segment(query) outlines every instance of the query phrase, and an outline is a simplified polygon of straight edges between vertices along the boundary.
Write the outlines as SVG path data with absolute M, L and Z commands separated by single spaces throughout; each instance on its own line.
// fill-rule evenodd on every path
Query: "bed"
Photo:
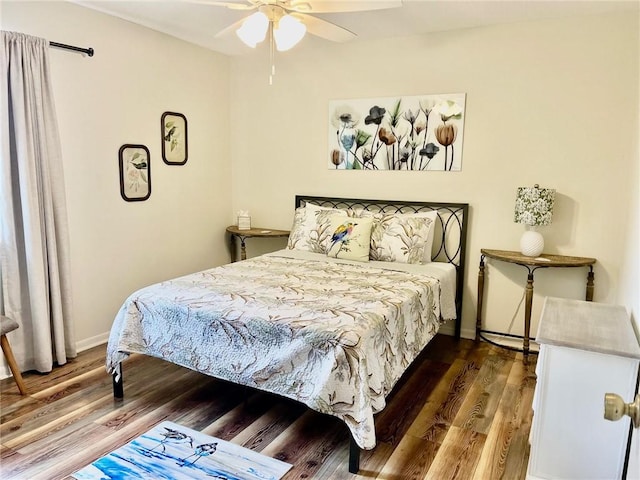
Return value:
M 468 204 L 380 201 L 297 195 L 292 229 L 286 249 L 151 285 L 131 294 L 125 301 L 114 320 L 107 348 L 106 368 L 114 380 L 114 397 L 123 398 L 122 363 L 130 353 L 148 354 L 217 378 L 298 400 L 314 410 L 341 418 L 351 433 L 349 471 L 358 472 L 360 449 L 372 449 L 376 445 L 374 416 L 386 406 L 386 398 L 400 378 L 445 322 L 454 321 L 456 337 L 460 332 Z

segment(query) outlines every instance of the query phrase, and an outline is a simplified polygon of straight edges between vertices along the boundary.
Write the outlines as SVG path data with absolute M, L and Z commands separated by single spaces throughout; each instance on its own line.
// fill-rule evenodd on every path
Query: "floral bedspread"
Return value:
M 322 255 L 316 258 L 284 254 L 266 255 L 192 274 L 141 289 L 127 299 L 114 320 L 107 349 L 107 369 L 110 373 L 132 352 L 151 355 L 212 376 L 298 400 L 315 410 L 338 417 L 346 423 L 358 445 L 366 450 L 376 445 L 373 415 L 385 408 L 385 397 L 408 366 L 436 333 L 440 324 L 440 282 L 432 276 L 376 267 L 369 264 L 330 259 Z

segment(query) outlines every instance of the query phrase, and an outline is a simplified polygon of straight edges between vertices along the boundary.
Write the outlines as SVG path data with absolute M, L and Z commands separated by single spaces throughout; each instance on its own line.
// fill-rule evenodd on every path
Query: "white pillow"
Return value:
M 374 224 L 371 235 L 370 260 L 418 264 L 430 263 L 431 259 L 434 232 L 437 215 L 436 211 L 413 213 L 373 213 L 364 210 L 361 215 L 374 218 Z
M 422 212 L 418 215 L 423 215 L 428 218 L 432 219 L 432 224 L 430 228 L 424 252 L 425 256 L 422 263 L 428 263 L 432 262 L 433 244 L 434 240 L 434 236 L 438 221 L 438 214 L 435 210 L 427 212 Z
M 330 221 L 332 235 L 327 246 L 327 255 L 330 257 L 365 262 L 369 262 L 369 257 L 371 236 L 371 232 L 374 219 L 370 217 L 368 218 L 355 218 L 344 215 L 333 215 Z
M 349 212 L 346 210 L 323 207 L 309 203 L 306 203 L 304 207 L 298 207 L 295 212 L 294 219 L 288 241 L 287 248 L 293 250 L 300 250 L 326 254 L 327 244 L 331 238 L 330 225 L 329 225 L 331 217 L 337 214 L 353 216 L 353 212 Z

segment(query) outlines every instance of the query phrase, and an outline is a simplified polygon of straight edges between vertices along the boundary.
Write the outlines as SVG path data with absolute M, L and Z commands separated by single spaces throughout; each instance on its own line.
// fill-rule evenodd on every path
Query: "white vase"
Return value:
M 539 256 L 542 252 L 544 247 L 544 239 L 542 235 L 538 232 L 534 230 L 528 230 L 523 233 L 520 242 L 520 249 L 522 254 L 526 256 L 535 257 Z

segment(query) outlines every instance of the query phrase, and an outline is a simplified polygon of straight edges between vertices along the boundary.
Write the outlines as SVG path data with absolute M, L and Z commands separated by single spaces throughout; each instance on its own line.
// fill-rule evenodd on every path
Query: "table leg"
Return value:
M 240 236 L 241 246 L 241 260 L 246 260 L 246 253 L 245 238 L 244 236 Z
M 524 327 L 523 350 L 523 362 L 526 366 L 528 363 L 528 358 L 530 347 L 530 330 L 532 309 L 533 291 L 534 276 L 533 272 L 529 272 L 525 292 L 525 314 Z
M 589 271 L 587 275 L 586 297 L 586 301 L 593 301 L 594 287 L 594 275 L 593 268 L 589 266 Z
M 479 266 L 478 278 L 477 295 L 477 306 L 476 329 L 476 333 L 475 340 L 478 341 L 480 340 L 480 333 L 482 326 L 482 313 L 483 303 L 484 281 L 484 272 L 485 268 L 484 261 L 484 256 L 481 256 Z
M 236 238 L 234 234 L 230 234 L 230 246 L 231 262 L 235 262 L 237 259 L 237 255 Z

